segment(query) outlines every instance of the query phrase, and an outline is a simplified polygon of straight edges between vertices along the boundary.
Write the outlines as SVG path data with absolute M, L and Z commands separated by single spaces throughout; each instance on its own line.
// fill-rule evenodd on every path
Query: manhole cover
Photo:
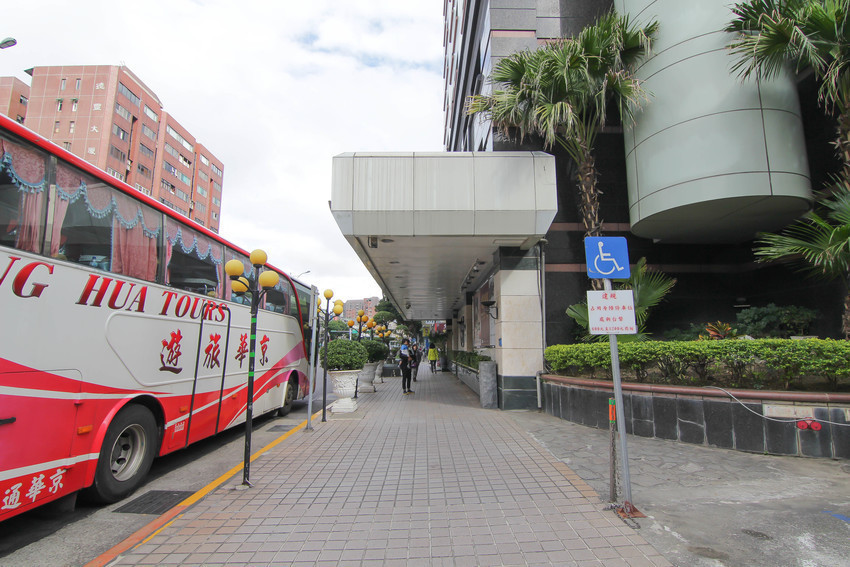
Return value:
M 295 425 L 286 425 L 280 424 L 282 425 L 276 425 L 268 429 L 270 430 L 267 431 L 276 432 L 283 432 L 291 430 L 294 426 Z
M 133 500 L 127 504 L 115 510 L 116 513 L 126 513 L 158 515 L 167 511 L 193 494 L 191 491 L 159 491 L 153 490 Z

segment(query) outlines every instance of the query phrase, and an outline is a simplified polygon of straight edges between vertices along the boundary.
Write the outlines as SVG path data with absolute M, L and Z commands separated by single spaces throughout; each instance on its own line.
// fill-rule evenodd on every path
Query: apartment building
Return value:
M 32 80 L 28 95 L 20 94 L 19 106 L 5 113 L 12 116 L 25 104 L 24 123 L 27 127 L 183 215 L 216 232 L 219 228 L 223 181 L 223 163 L 170 114 L 164 109 L 161 101 L 153 91 L 126 66 L 91 65 L 87 66 L 55 66 L 35 67 L 29 70 Z M 0 94 L 5 97 L 4 82 L 0 82 Z M 14 92 L 10 96 L 14 103 Z

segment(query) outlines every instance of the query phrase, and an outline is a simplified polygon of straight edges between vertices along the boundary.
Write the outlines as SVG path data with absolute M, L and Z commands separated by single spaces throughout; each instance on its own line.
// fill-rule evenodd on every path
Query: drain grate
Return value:
M 283 432 L 291 430 L 294 426 L 295 425 L 286 425 L 280 424 L 282 425 L 276 425 L 268 429 L 268 431 L 273 432 Z
M 162 514 L 170 509 L 193 494 L 191 491 L 163 491 L 153 490 L 135 499 L 123 506 L 113 511 L 119 513 L 147 514 L 156 515 Z

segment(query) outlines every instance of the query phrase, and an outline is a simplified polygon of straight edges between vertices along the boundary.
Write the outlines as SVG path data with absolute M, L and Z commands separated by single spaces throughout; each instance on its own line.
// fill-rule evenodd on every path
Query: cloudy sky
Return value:
M 38 65 L 126 65 L 159 96 L 165 109 L 225 163 L 220 233 L 243 249 L 265 248 L 271 263 L 295 275 L 310 270 L 302 279 L 323 289 L 332 288 L 337 298 L 354 299 L 380 295 L 380 290 L 340 233 L 328 209 L 331 189 L 331 157 L 347 151 L 443 151 L 442 68 L 443 0 L 269 0 L 149 0 L 130 2 L 119 0 L 31 0 L 4 3 L 0 37 L 13 36 L 19 44 L 0 53 L 0 76 L 15 76 L 30 84 L 24 70 Z

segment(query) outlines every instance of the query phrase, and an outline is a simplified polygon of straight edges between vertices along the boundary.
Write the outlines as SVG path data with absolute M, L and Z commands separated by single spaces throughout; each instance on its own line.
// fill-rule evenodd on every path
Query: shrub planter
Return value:
M 376 369 L 379 363 L 377 362 L 367 362 L 360 373 L 359 378 L 358 392 L 375 393 L 376 389 L 373 383 L 376 375 Z
M 706 387 L 686 387 L 632 383 L 623 383 L 625 430 L 630 434 L 756 453 L 850 459 L 850 394 L 818 393 L 748 390 L 723 390 Z M 544 412 L 568 421 L 598 428 L 608 428 L 608 400 L 613 397 L 613 383 L 608 381 L 549 375 L 543 375 Z
M 361 370 L 343 370 L 329 371 L 328 373 L 331 378 L 333 386 L 333 390 L 338 399 L 331 405 L 330 409 L 332 413 L 350 413 L 356 411 L 357 407 L 357 401 L 351 398 L 354 396 L 358 376 Z

